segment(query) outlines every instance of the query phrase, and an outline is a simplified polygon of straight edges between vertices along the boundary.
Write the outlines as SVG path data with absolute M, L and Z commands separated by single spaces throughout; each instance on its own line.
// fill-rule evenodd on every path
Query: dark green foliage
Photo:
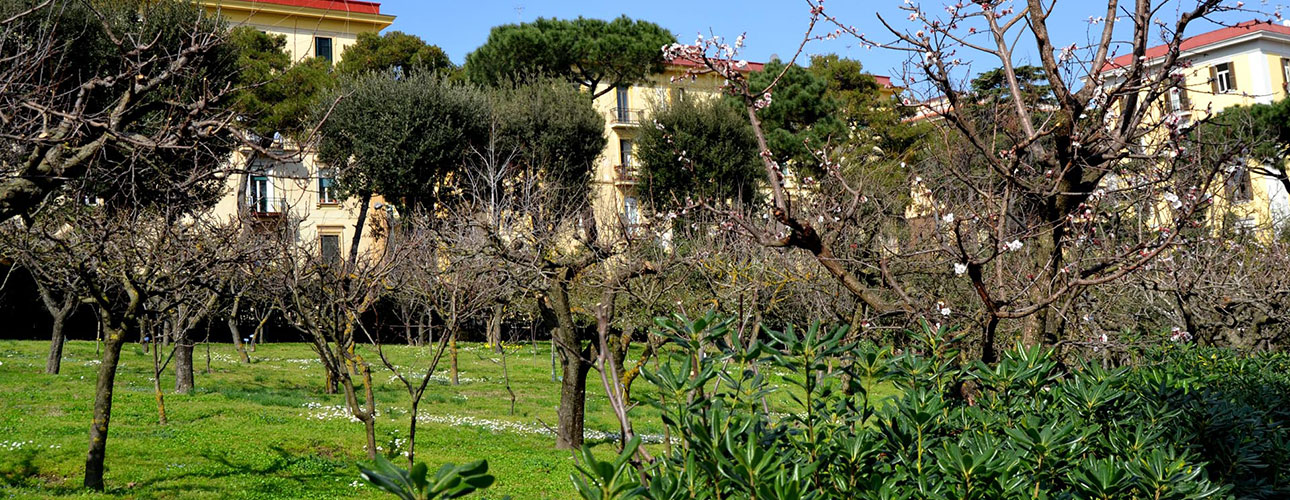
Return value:
M 851 144 L 856 150 L 867 154 L 877 147 L 876 154 L 896 159 L 908 160 L 916 155 L 919 143 L 930 130 L 925 123 L 907 123 L 902 120 L 913 115 L 915 108 L 901 105 L 895 95 L 886 95 L 874 77 L 864 72 L 861 62 L 832 54 L 812 56 L 810 72 L 827 83 L 827 95 L 836 103 L 838 111 L 848 128 Z
M 514 151 L 518 153 L 514 161 L 532 172 L 542 172 L 548 188 L 562 190 L 561 198 L 582 200 L 586 197 L 592 178 L 593 162 L 603 151 L 607 140 L 604 136 L 604 118 L 576 88 L 554 81 L 547 80 L 516 88 L 504 88 L 493 91 L 493 118 L 498 124 L 499 146 L 504 154 Z
M 918 336 L 918 349 L 900 352 L 847 342 L 846 328 L 766 331 L 766 342 L 741 343 L 729 329 L 730 322 L 711 315 L 692 321 L 681 317 L 659 321 L 660 330 L 680 352 L 679 364 L 666 356 L 660 368 L 643 373 L 659 390 L 658 406 L 674 440 L 661 460 L 645 467 L 645 487 L 610 496 L 578 484 L 584 498 L 1137 498 L 1142 499 L 1283 498 L 1290 494 L 1287 476 L 1290 463 L 1290 375 L 1290 357 L 1278 353 L 1248 357 L 1224 351 L 1176 346 L 1150 351 L 1143 366 L 1109 369 L 1089 362 L 1062 369 L 1052 351 L 1040 347 L 1011 349 L 998 364 L 962 363 L 957 339 L 928 326 Z M 631 462 L 621 459 L 584 468 L 585 477 L 600 478 L 632 473 Z M 786 389 L 797 407 L 784 414 L 767 414 L 762 403 L 764 397 Z M 869 399 L 869 389 L 884 380 L 895 383 L 903 393 L 884 402 Z
M 662 47 L 676 41 L 672 34 L 656 24 L 632 19 L 623 16 L 611 21 L 580 18 L 573 20 L 540 18 L 530 23 L 501 25 L 493 28 L 485 44 L 467 56 L 465 67 L 467 76 L 473 82 L 489 86 L 520 85 L 548 77 L 555 77 L 590 87 L 597 94 L 606 92 L 616 86 L 635 83 L 663 70 Z
M 194 119 L 212 118 L 220 112 L 219 103 L 196 109 L 189 107 L 221 89 L 238 84 L 236 48 L 226 43 L 209 44 L 187 55 L 189 62 L 160 85 L 122 100 L 130 86 L 162 76 L 180 49 L 206 37 L 222 37 L 227 28 L 220 20 L 207 16 L 199 6 L 186 2 L 155 2 L 138 0 L 107 2 L 41 2 L 20 0 L 0 4 L 0 19 L 8 19 L 0 32 L 0 59 L 6 66 L 5 101 L 12 105 L 4 119 L 7 137 L 22 137 L 32 132 L 27 127 L 57 124 L 54 112 L 102 120 L 125 102 L 127 111 L 119 121 L 126 128 L 104 142 L 86 170 L 80 192 L 105 198 L 108 204 L 143 203 L 211 203 L 221 183 L 208 174 L 224 159 L 234 143 L 226 130 L 192 127 Z M 44 145 L 12 139 L 0 139 L 0 158 L 7 178 L 13 166 L 26 162 L 31 150 Z M 59 131 L 57 143 L 69 150 L 98 140 L 104 125 L 80 126 L 65 134 Z M 112 39 L 140 41 L 139 54 L 130 54 L 113 43 Z M 135 61 L 154 61 L 133 78 L 116 78 L 126 72 L 135 73 Z M 77 90 L 98 79 L 91 91 L 80 97 Z M 35 109 L 20 105 L 20 101 L 36 105 Z M 54 111 L 36 113 L 39 106 Z M 17 15 L 35 7 L 33 12 L 21 17 Z M 181 147 L 156 146 L 183 143 Z
M 293 64 L 285 50 L 286 38 L 282 35 L 271 35 L 247 26 L 240 26 L 230 31 L 230 42 L 238 51 L 239 79 L 245 90 L 237 94 L 235 101 L 241 118 L 241 126 L 262 137 L 271 139 L 275 132 L 296 138 L 310 129 L 310 112 L 319 98 L 337 84 L 328 62 L 318 58 L 309 58 Z
M 758 183 L 765 175 L 758 154 L 756 138 L 747 117 L 727 101 L 714 99 L 682 99 L 656 111 L 641 128 L 635 153 L 641 166 L 647 200 L 657 207 L 684 200 L 688 197 L 750 201 L 756 197 Z
M 439 188 L 463 160 L 469 144 L 485 136 L 487 129 L 486 95 L 476 89 L 451 83 L 428 71 L 397 79 L 383 73 L 373 73 L 344 82 L 339 91 L 341 98 L 322 124 L 319 151 L 320 160 L 337 168 L 337 186 L 346 194 L 379 193 L 400 207 L 430 207 L 440 198 Z M 321 106 L 320 114 L 328 112 L 327 106 Z M 330 104 L 331 99 L 324 99 L 324 104 Z
M 1049 84 L 1045 70 L 1039 67 L 1026 65 L 1015 68 L 1015 74 L 1023 101 L 1032 106 L 1042 104 L 1053 104 L 1052 88 Z M 990 103 L 1013 99 L 1003 68 L 996 68 L 978 75 L 971 83 L 972 94 L 982 103 Z
M 847 127 L 837 113 L 839 104 L 829 95 L 829 82 L 800 66 L 791 66 L 774 87 L 771 104 L 758 112 L 764 129 L 768 146 L 778 160 L 803 169 L 814 176 L 819 174 L 819 162 L 813 152 L 845 140 L 847 136 Z M 759 92 L 770 84 L 786 67 L 781 61 L 773 60 L 760 71 L 752 73 L 749 78 L 752 92 Z
M 487 473 L 488 467 L 486 459 L 461 465 L 445 464 L 431 477 L 427 477 L 428 467 L 423 463 L 416 463 L 411 470 L 406 470 L 394 465 L 382 456 L 378 456 L 370 469 L 360 463 L 358 467 L 362 478 L 375 486 L 404 500 L 431 500 L 457 498 L 485 489 L 493 484 L 495 478 Z
M 409 74 L 423 71 L 440 72 L 454 69 L 452 62 L 440 47 L 428 44 L 419 37 L 398 31 L 392 31 L 380 35 L 368 32 L 359 34 L 355 43 L 345 48 L 336 69 L 345 74 L 360 74 L 372 71 L 380 72 L 395 71 L 401 74 Z

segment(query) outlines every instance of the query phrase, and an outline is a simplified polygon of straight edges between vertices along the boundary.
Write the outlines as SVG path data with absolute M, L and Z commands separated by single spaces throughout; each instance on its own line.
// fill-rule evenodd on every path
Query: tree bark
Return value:
M 64 331 L 66 318 L 70 313 L 72 308 L 69 307 L 53 315 L 53 323 L 51 329 L 51 339 L 50 350 L 47 361 L 45 373 L 50 374 L 59 374 L 61 367 L 61 359 L 65 342 L 65 338 Z
M 351 244 L 351 251 L 348 260 L 348 269 L 352 270 L 356 268 L 364 227 L 368 216 L 369 206 L 371 202 L 372 194 L 369 190 L 360 193 L 360 202 L 359 211 Z
M 194 389 L 193 356 L 194 345 L 187 337 L 186 333 L 181 333 L 176 340 L 175 351 L 175 392 L 181 394 L 188 394 Z
M 106 445 L 111 414 L 113 386 L 122 347 L 126 340 L 128 332 L 126 327 L 120 326 L 113 327 L 105 325 L 104 332 L 106 337 L 96 384 L 93 418 L 90 430 L 90 440 L 86 463 L 86 470 L 83 485 L 92 490 L 102 491 L 104 487 L 103 475 Z
M 235 297 L 227 320 L 227 325 L 232 335 L 233 343 L 242 363 L 250 363 L 250 359 L 240 334 L 239 316 L 241 296 Z
M 567 289 L 570 272 L 567 268 L 558 270 L 548 293 L 557 324 L 553 339 L 562 369 L 561 398 L 557 418 L 557 428 L 556 445 L 557 449 L 576 449 L 581 447 L 583 443 L 585 411 L 586 379 L 590 365 L 588 350 L 582 346 L 582 341 L 573 322 Z
M 76 306 L 78 298 L 75 294 L 64 291 L 61 303 L 55 300 L 47 287 L 41 286 L 38 281 L 37 285 L 42 301 L 50 314 L 52 319 L 50 351 L 47 360 L 45 374 L 59 374 L 61 367 L 61 359 L 65 341 L 64 329 L 66 320 Z

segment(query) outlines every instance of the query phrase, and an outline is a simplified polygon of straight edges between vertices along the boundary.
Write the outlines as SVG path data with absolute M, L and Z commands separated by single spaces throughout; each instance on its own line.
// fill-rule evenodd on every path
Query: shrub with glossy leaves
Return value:
M 849 342 L 845 328 L 765 331 L 762 341 L 743 342 L 729 330 L 729 321 L 710 315 L 693 321 L 682 317 L 658 321 L 659 329 L 681 353 L 643 375 L 657 387 L 660 399 L 656 402 L 673 439 L 653 464 L 634 464 L 624 458 L 587 465 L 583 476 L 616 479 L 578 483 L 584 498 L 874 498 L 1087 498 L 1118 499 L 1285 498 L 1290 492 L 1286 479 L 1290 358 L 1276 353 L 1254 356 L 1177 346 L 1148 353 L 1151 363 L 1110 369 L 1092 363 L 1062 366 L 1050 350 L 1040 347 L 1012 349 L 996 365 L 964 361 L 948 330 L 924 327 L 916 349 L 904 352 Z M 779 414 L 767 412 L 766 397 L 787 390 L 791 410 Z M 873 386 L 883 382 L 895 384 L 901 395 L 882 400 L 868 397 Z M 587 491 L 594 484 L 614 484 L 614 489 Z
M 494 476 L 487 474 L 488 467 L 486 459 L 461 465 L 445 464 L 433 476 L 428 477 L 428 469 L 425 463 L 418 462 L 409 471 L 394 465 L 383 456 L 378 456 L 370 468 L 359 463 L 360 474 L 363 479 L 375 486 L 404 500 L 430 500 L 459 498 L 489 487 L 494 481 Z

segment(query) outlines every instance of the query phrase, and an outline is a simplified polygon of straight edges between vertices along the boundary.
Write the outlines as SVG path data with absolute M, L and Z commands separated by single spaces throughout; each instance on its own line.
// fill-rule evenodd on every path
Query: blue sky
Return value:
M 746 31 L 748 35 L 744 59 L 765 62 L 773 53 L 788 58 L 800 42 L 809 17 L 805 0 L 649 0 L 630 2 L 608 2 L 537 0 L 383 0 L 381 11 L 398 16 L 391 29 L 415 34 L 444 49 L 455 62 L 462 63 L 466 55 L 484 42 L 492 26 L 531 20 L 540 17 L 574 18 L 580 16 L 608 19 L 622 15 L 656 22 L 672 32 L 683 42 L 693 41 L 697 33 L 714 33 L 731 39 Z M 916 30 L 921 26 L 908 21 L 906 12 L 899 11 L 900 1 L 828 0 L 826 5 L 828 12 L 869 35 L 881 35 L 887 33 L 875 16 L 880 13 L 897 28 Z M 861 48 L 854 38 L 845 37 L 839 40 L 813 42 L 807 46 L 806 53 L 835 53 L 861 61 L 868 72 L 886 75 L 897 74 L 906 54 L 890 50 Z M 1087 18 L 1106 14 L 1092 0 L 1063 0 L 1049 23 L 1059 46 L 1088 42 L 1090 29 Z M 977 60 L 971 71 L 979 72 L 998 66 L 998 62 L 965 54 L 964 58 Z M 1013 58 L 1021 64 L 1037 61 L 1032 48 L 1026 47 Z M 1225 21 L 1244 20 L 1256 17 L 1251 13 L 1232 13 L 1224 16 Z M 1167 5 L 1161 12 L 1164 19 L 1176 19 L 1177 5 Z M 938 1 L 923 1 L 924 8 L 938 12 L 945 3 Z M 1193 34 L 1216 28 L 1213 24 L 1203 23 L 1188 31 Z M 1260 0 L 1249 0 L 1252 5 L 1261 4 Z M 1275 7 L 1259 6 L 1270 11 Z

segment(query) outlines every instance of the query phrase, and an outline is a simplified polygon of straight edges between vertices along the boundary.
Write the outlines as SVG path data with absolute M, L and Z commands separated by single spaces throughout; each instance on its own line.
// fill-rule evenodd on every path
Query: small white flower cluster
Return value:
M 360 422 L 349 410 L 345 405 L 326 405 L 316 402 L 310 402 L 303 405 L 306 409 L 311 410 L 307 414 L 303 413 L 301 415 L 311 419 L 326 421 L 327 420 L 348 420 L 355 423 Z M 380 412 L 375 412 L 375 416 L 379 416 Z
M 37 445 L 35 441 L 31 440 L 23 441 L 18 441 L 0 440 L 0 450 L 13 451 L 20 449 L 46 448 L 49 449 L 60 449 L 62 445 L 52 444 L 47 446 Z
M 465 426 L 482 428 L 494 433 L 506 432 L 508 433 L 549 436 L 553 435 L 551 431 L 543 426 L 507 421 L 482 418 L 472 416 L 444 415 L 422 413 L 418 415 L 419 420 L 458 427 Z M 616 440 L 620 438 L 620 434 L 616 432 L 607 432 L 590 429 L 584 429 L 584 440 Z M 663 439 L 661 435 L 655 434 L 639 434 L 643 442 L 653 444 L 661 443 Z
M 1173 327 L 1169 338 L 1171 342 L 1178 343 L 1186 343 L 1193 340 L 1193 336 L 1188 332 L 1178 327 Z

